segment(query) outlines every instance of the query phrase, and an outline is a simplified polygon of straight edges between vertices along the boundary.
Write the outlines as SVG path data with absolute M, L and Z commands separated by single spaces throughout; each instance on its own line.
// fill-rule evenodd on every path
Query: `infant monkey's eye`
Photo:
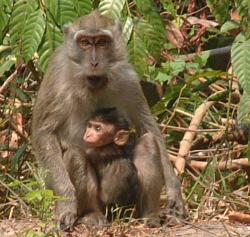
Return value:
M 94 126 L 95 131 L 97 131 L 97 132 L 101 131 L 101 126 L 99 125 L 95 125 L 97 126 Z

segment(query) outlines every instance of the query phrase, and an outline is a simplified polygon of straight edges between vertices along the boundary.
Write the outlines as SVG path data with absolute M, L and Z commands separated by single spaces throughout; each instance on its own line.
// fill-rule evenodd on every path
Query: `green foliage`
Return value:
M 248 38 L 250 37 L 250 13 L 249 15 L 250 8 L 250 4 L 249 0 L 236 0 L 236 6 L 239 13 L 241 17 L 241 24 L 244 31 L 245 31 Z
M 236 21 L 230 20 L 228 21 L 226 21 L 221 27 L 221 32 L 223 33 L 228 32 L 232 30 L 236 29 L 240 27 L 240 23 Z
M 75 10 L 77 11 L 79 17 L 90 13 L 93 9 L 93 1 L 91 0 L 73 0 Z
M 42 220 L 47 221 L 52 215 L 52 211 L 51 213 L 50 208 L 54 203 L 55 201 L 59 199 L 59 198 L 54 195 L 52 190 L 46 189 L 38 189 L 28 192 L 25 196 L 25 200 L 27 200 L 27 202 L 33 206 L 36 213 Z
M 240 122 L 238 123 L 243 123 L 250 124 L 250 95 L 245 91 L 244 91 L 242 96 L 241 97 L 239 107 L 237 119 Z
M 51 23 L 47 23 L 46 32 L 44 37 L 45 37 L 44 43 L 41 46 L 39 50 L 40 59 L 39 62 L 39 66 L 42 71 L 45 71 L 49 61 L 50 56 L 54 51 L 63 41 L 63 37 L 62 33 L 59 28 Z
M 232 62 L 233 68 L 237 77 L 238 77 L 242 87 L 249 95 L 250 93 L 250 44 L 250 39 L 245 39 L 247 38 L 243 34 L 239 34 L 236 38 L 233 44 L 232 49 Z
M 245 35 L 243 34 L 239 34 L 236 38 L 233 44 L 231 53 L 232 55 L 232 64 L 234 71 L 236 75 L 239 79 L 241 85 L 244 90 L 244 93 L 241 99 L 240 108 L 238 114 L 238 118 L 240 122 L 249 122 L 250 118 L 249 116 L 250 114 L 250 96 L 249 98 L 250 92 L 250 39 L 246 39 Z
M 17 54 L 24 55 L 24 58 L 25 57 L 30 55 L 25 55 L 25 53 L 27 54 L 34 53 L 33 49 L 37 50 L 37 39 L 32 41 L 33 45 L 29 45 L 29 41 L 31 40 L 30 35 L 31 37 L 30 31 L 30 27 L 28 24 L 32 23 L 33 26 L 36 26 L 40 28 L 40 24 L 39 26 L 40 21 L 35 21 L 34 23 L 30 21 L 30 18 L 36 18 L 35 15 L 36 10 L 38 6 L 37 7 L 37 2 L 34 0 L 27 1 L 25 0 L 17 0 L 14 6 L 10 21 L 10 35 L 11 43 L 15 48 L 16 55 Z M 41 39 L 38 39 L 38 43 L 39 43 Z M 35 30 L 34 28 L 31 30 Z M 40 31 L 42 31 L 41 28 Z
M 125 23 L 123 27 L 123 35 L 126 43 L 127 42 L 128 42 L 131 36 L 133 28 L 133 22 L 132 18 L 128 16 Z
M 8 22 L 10 17 L 11 9 L 11 8 L 13 4 L 13 0 L 1 0 L 0 3 L 0 42 L 1 44 L 4 37 L 7 32 Z
M 207 0 L 207 4 L 209 7 L 211 11 L 211 12 L 220 23 L 222 23 L 228 18 L 229 14 L 230 0 Z
M 162 19 L 157 9 L 153 0 L 136 0 L 136 5 L 138 10 L 144 17 L 146 26 L 141 33 L 144 41 L 147 47 L 148 53 L 157 59 L 155 60 L 159 60 L 160 54 L 164 44 L 166 41 L 166 34 L 165 27 L 163 23 Z
M 175 17 L 176 15 L 177 17 L 177 9 L 179 4 L 175 4 L 174 5 L 173 0 L 160 0 L 160 1 L 163 6 L 165 11 L 169 13 L 171 13 L 171 15 Z
M 99 4 L 99 11 L 103 14 L 107 16 L 111 17 L 115 19 L 119 19 L 121 14 L 121 12 L 124 6 L 125 2 L 125 0 L 101 0 Z
M 0 66 L 0 77 L 2 77 L 5 72 L 8 72 L 15 63 L 16 61 L 16 57 L 15 59 L 14 55 L 8 55 L 10 56 L 6 57 L 6 59 Z
M 24 59 L 27 61 L 31 59 L 35 52 L 36 52 L 41 41 L 44 33 L 45 27 L 45 22 L 43 18 L 42 11 L 39 9 L 30 14 L 30 15 L 26 23 L 24 28 L 23 39 L 23 49 Z
M 0 28 L 1 32 L 0 37 L 1 42 L 6 35 L 5 29 L 9 29 L 11 44 L 14 50 L 15 55 L 22 58 L 27 62 L 33 58 L 35 53 L 38 52 L 40 57 L 39 63 L 40 69 L 45 70 L 48 63 L 49 58 L 52 53 L 63 41 L 62 32 L 62 28 L 64 24 L 74 21 L 76 18 L 89 13 L 93 8 L 91 0 L 54 0 L 56 1 L 45 0 L 42 5 L 35 0 L 25 1 L 27 0 L 16 0 L 12 12 L 11 7 L 12 1 L 3 0 L 0 4 L 0 9 L 3 9 L 0 13 Z M 8 24 L 8 19 L 10 18 L 9 27 Z
M 138 21 L 135 25 L 134 27 L 134 31 L 132 37 L 132 38 L 128 46 L 129 55 L 129 59 L 132 64 L 136 66 L 135 67 L 137 71 L 140 75 L 144 75 L 147 72 L 148 68 L 147 61 L 148 53 L 146 45 L 144 41 L 143 40 L 143 34 L 144 30 L 146 30 L 147 25 L 146 23 L 142 21 Z

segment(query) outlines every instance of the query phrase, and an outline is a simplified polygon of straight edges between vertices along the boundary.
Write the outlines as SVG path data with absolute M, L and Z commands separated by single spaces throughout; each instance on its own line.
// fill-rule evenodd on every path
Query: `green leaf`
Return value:
M 23 49 L 24 57 L 26 61 L 30 60 L 34 54 L 37 50 L 40 43 L 45 30 L 45 22 L 43 17 L 42 12 L 39 8 L 38 10 L 30 14 L 29 18 L 28 18 L 25 26 L 24 29 L 23 38 L 24 36 L 23 45 Z
M 174 4 L 172 0 L 160 0 L 160 1 L 163 6 L 165 11 L 169 13 L 173 16 L 176 17 L 177 15 L 177 10 L 180 5 L 178 4 Z
M 9 15 L 7 11 L 9 10 L 9 8 L 13 2 L 12 0 L 8 1 L 9 0 L 1 0 L 0 3 L 0 43 L 2 43 L 2 41 L 5 36 L 5 34 L 4 30 L 6 29 L 8 22 L 10 16 Z
M 23 48 L 24 34 L 23 36 L 24 30 L 24 29 L 30 16 L 35 10 L 37 6 L 37 4 L 35 0 L 28 0 L 30 1 L 22 0 L 17 0 L 14 6 L 10 21 L 10 34 L 11 44 L 16 47 L 18 51 L 22 52 Z
M 167 75 L 167 74 L 162 72 L 158 72 L 157 76 L 156 76 L 155 80 L 160 82 L 162 84 L 167 81 L 171 80 L 172 76 Z
M 230 0 L 207 0 L 207 4 L 210 9 L 211 12 L 215 17 L 218 21 L 222 23 L 223 22 L 228 18 L 230 10 L 229 12 L 230 1 L 231 2 Z
M 28 96 L 24 91 L 19 88 L 15 88 L 15 92 L 20 100 L 24 102 L 27 102 L 28 100 Z
M 144 28 L 148 26 L 143 22 L 137 22 L 137 23 L 134 27 L 134 31 L 132 35 L 131 40 L 129 43 L 128 47 L 129 55 L 129 61 L 134 65 L 137 72 L 142 76 L 148 71 L 148 67 L 147 63 L 148 53 L 147 48 L 144 41 L 143 42 L 142 32 L 146 29 Z
M 28 145 L 29 144 L 25 143 L 20 146 L 12 159 L 12 173 L 15 170 L 18 164 L 20 159 L 26 150 L 28 146 Z
M 228 21 L 226 21 L 221 27 L 221 32 L 223 33 L 228 32 L 234 29 L 236 29 L 240 27 L 240 23 L 236 21 L 230 20 Z
M 250 124 L 250 95 L 245 91 L 244 91 L 242 96 L 241 97 L 239 107 L 237 118 L 237 119 L 239 123 L 243 123 Z
M 127 17 L 127 19 L 123 28 L 123 35 L 126 43 L 127 42 L 128 42 L 131 36 L 131 35 L 133 28 L 133 21 L 131 17 Z
M 47 67 L 50 57 L 57 47 L 59 47 L 63 41 L 63 36 L 61 32 L 56 26 L 49 23 L 46 28 L 45 41 L 41 46 L 40 50 L 39 51 L 40 60 L 39 61 L 39 66 L 42 71 L 45 71 Z
M 76 12 L 77 12 L 79 17 L 90 13 L 93 9 L 93 5 L 91 0 L 73 0 L 73 3 L 75 7 Z
M 0 66 L 0 77 L 2 77 L 5 72 L 9 71 L 14 64 L 15 64 L 16 60 L 16 58 L 14 56 L 10 55 L 7 59 L 7 60 L 3 62 Z
M 58 24 L 61 26 L 67 23 L 74 21 L 78 16 L 78 14 L 74 5 L 75 1 L 69 0 L 52 0 L 54 1 L 49 0 L 45 0 L 45 5 L 49 14 L 48 15 L 50 22 L 53 22 L 53 24 L 57 23 Z
M 33 201 L 36 200 L 41 201 L 45 198 L 49 200 L 51 199 L 51 200 L 55 197 L 52 190 L 48 189 L 41 189 L 39 190 L 35 190 L 30 192 L 26 194 L 25 198 L 29 201 Z
M 171 74 L 176 76 L 177 75 L 185 69 L 185 66 L 186 64 L 184 60 L 177 60 L 175 61 L 171 61 L 170 64 L 171 70 Z
M 235 0 L 237 9 L 241 17 L 247 16 L 249 11 L 250 5 L 250 4 L 249 0 Z
M 250 13 L 250 1 L 248 0 L 235 0 L 236 6 L 238 12 L 241 17 L 241 27 L 246 34 L 249 39 L 250 37 L 250 16 L 249 11 Z
M 210 55 L 210 53 L 208 52 L 204 52 L 200 54 L 197 54 L 195 55 L 193 60 L 194 62 L 199 64 L 200 67 L 204 67 L 205 66 Z
M 119 19 L 121 15 L 121 13 L 125 3 L 125 0 L 101 0 L 98 7 L 100 12 L 104 15 L 111 17 L 115 19 Z
M 58 8 L 59 13 L 58 14 L 60 17 L 60 25 L 65 25 L 63 24 L 68 23 L 74 21 L 78 16 L 76 12 L 72 1 L 70 0 L 60 0 L 59 9 Z
M 244 90 L 245 91 L 249 94 L 250 94 L 250 39 L 245 39 L 247 38 L 243 34 L 239 34 L 236 38 L 232 46 L 231 52 L 232 64 L 234 71 L 236 75 L 239 79 L 240 83 Z
M 143 41 L 146 43 L 147 49 L 150 55 L 152 55 L 155 59 L 159 60 L 163 46 L 166 42 L 166 35 L 165 26 L 163 23 L 160 13 L 157 9 L 153 0 L 135 0 L 138 11 L 142 14 L 143 14 L 145 20 L 145 24 L 148 26 L 144 28 L 143 35 Z

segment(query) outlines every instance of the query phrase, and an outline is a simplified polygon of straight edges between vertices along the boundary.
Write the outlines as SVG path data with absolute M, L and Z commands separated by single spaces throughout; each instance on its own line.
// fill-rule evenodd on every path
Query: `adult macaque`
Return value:
M 139 136 L 139 140 L 134 153 L 134 163 L 137 170 L 141 188 L 141 217 L 151 219 L 157 219 L 159 208 L 159 200 L 164 176 L 168 197 L 168 206 L 172 211 L 180 216 L 184 216 L 186 213 L 181 194 L 180 183 L 177 178 L 167 154 L 161 134 L 156 122 L 151 114 L 140 86 L 138 77 L 133 68 L 128 62 L 126 48 L 123 42 L 122 29 L 120 24 L 94 11 L 90 14 L 79 19 L 65 27 L 65 42 L 56 51 L 49 64 L 47 71 L 41 84 L 33 114 L 32 137 L 33 150 L 39 162 L 47 172 L 47 185 L 54 190 L 56 195 L 64 196 L 65 199 L 57 202 L 56 207 L 57 216 L 61 225 L 66 228 L 72 226 L 78 217 L 84 215 L 89 221 L 100 225 L 106 220 L 97 204 L 93 199 L 93 194 L 96 186 L 88 186 L 89 180 L 96 182 L 96 177 L 91 167 L 86 169 L 87 163 L 82 150 L 82 138 L 79 131 L 85 131 L 87 119 L 97 109 L 107 107 L 115 107 L 125 111 Z M 73 149 L 64 150 L 69 147 L 75 147 Z M 64 159 L 63 152 L 67 154 Z
M 133 130 L 129 125 L 123 114 L 122 114 L 115 108 L 104 108 L 95 112 L 94 114 L 87 123 L 87 127 L 83 137 L 84 141 L 87 145 L 86 152 L 86 157 L 94 169 L 97 176 L 100 202 L 104 208 L 111 205 L 117 205 L 121 207 L 126 207 L 138 204 L 140 191 L 139 182 L 137 174 L 137 171 L 133 162 L 133 153 L 135 146 L 135 135 Z

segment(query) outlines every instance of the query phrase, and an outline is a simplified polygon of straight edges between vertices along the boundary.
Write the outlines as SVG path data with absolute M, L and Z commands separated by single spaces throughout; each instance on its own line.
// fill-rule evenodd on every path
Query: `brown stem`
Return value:
M 196 134 L 195 129 L 196 131 L 199 126 L 199 125 L 201 122 L 207 111 L 214 103 L 213 101 L 207 101 L 200 105 L 196 110 L 192 119 L 189 127 L 187 132 L 185 133 L 183 138 L 181 142 L 180 143 L 180 147 L 176 162 L 175 163 L 176 168 L 179 173 L 182 174 L 184 171 L 185 167 L 186 159 L 189 154 L 190 148 L 191 150 L 192 143 L 194 139 Z

